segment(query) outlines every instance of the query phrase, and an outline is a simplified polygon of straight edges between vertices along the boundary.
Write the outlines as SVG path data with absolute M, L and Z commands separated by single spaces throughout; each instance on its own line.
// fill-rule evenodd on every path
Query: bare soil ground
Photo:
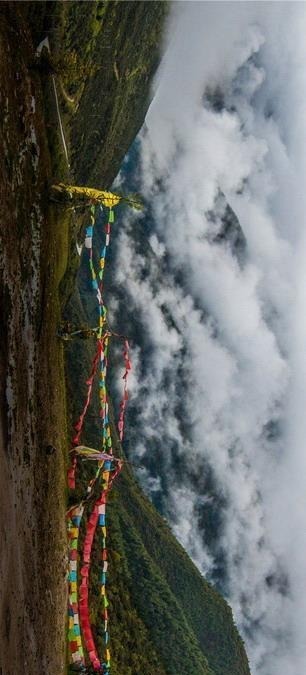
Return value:
M 18 3 L 1 3 L 0 14 L 0 342 L 0 660 L 0 675 L 59 675 L 65 670 L 66 556 L 65 511 L 66 419 L 62 347 L 55 335 L 59 316 L 58 286 L 66 266 L 67 235 L 48 201 L 48 189 L 51 176 L 44 124 L 43 103 L 39 75 L 32 69 L 33 51 L 30 38 L 19 14 Z M 52 454 L 47 455 L 44 448 L 51 443 L 57 450 Z

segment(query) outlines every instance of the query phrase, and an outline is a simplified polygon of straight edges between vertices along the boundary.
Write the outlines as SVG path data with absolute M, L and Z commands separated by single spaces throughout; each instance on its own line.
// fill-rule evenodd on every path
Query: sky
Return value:
M 148 493 L 169 519 L 173 530 L 203 573 L 223 590 L 233 609 L 235 619 L 245 641 L 252 675 L 301 675 L 306 666 L 306 414 L 306 231 L 305 226 L 306 142 L 306 4 L 302 2 L 178 2 L 174 3 L 165 39 L 163 59 L 153 85 L 153 100 L 138 140 L 138 188 L 149 206 L 150 216 L 140 214 L 138 225 L 148 243 L 136 241 L 134 215 L 124 218 L 117 248 L 118 269 L 116 282 L 138 326 L 134 339 L 132 395 L 137 431 L 133 440 L 133 459 L 143 464 L 139 475 Z M 234 241 L 224 231 L 224 222 L 230 212 Z

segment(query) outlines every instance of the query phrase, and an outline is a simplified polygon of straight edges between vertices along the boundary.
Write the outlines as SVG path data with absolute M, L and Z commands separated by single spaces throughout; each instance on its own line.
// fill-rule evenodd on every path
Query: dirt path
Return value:
M 33 56 L 30 38 L 19 16 L 17 2 L 1 6 L 0 27 L 0 307 L 1 316 L 0 337 L 0 580 L 0 675 L 60 675 L 64 670 L 65 655 L 64 636 L 66 597 L 66 548 L 64 511 L 65 507 L 65 458 L 66 454 L 65 401 L 62 348 L 56 337 L 56 328 L 59 317 L 58 284 L 65 267 L 66 235 L 62 232 L 52 211 L 48 210 L 49 158 L 45 134 L 42 98 L 39 76 L 31 67 Z M 57 450 L 51 455 L 47 455 L 44 448 L 51 443 Z

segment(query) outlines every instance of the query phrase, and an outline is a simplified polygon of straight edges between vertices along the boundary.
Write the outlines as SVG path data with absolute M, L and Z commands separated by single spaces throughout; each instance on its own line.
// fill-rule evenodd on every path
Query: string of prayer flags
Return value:
M 94 378 L 97 370 L 99 358 L 100 348 L 100 344 L 98 341 L 97 345 L 97 349 L 93 360 L 91 369 L 89 377 L 86 381 L 87 389 L 87 395 L 83 409 L 74 427 L 77 434 L 73 436 L 72 441 L 72 446 L 77 446 L 79 445 L 82 432 L 84 424 L 85 416 L 91 400 L 92 394 L 92 390 Z M 77 462 L 75 453 L 73 454 L 71 460 L 71 464 L 68 470 L 68 487 L 71 489 L 75 489 L 75 480 L 76 464 Z
M 108 494 L 116 478 L 122 469 L 123 461 L 113 456 L 113 443 L 109 415 L 109 404 L 107 392 L 107 379 L 109 340 L 113 336 L 123 339 L 124 381 L 122 399 L 120 404 L 118 426 L 120 440 L 123 440 L 125 411 L 128 398 L 127 381 L 131 365 L 129 357 L 129 344 L 127 339 L 106 329 L 106 321 L 107 311 L 103 301 L 103 282 L 107 252 L 110 242 L 111 226 L 114 221 L 113 207 L 121 200 L 111 193 L 104 193 L 100 203 L 109 208 L 108 220 L 104 228 L 105 240 L 100 252 L 98 272 L 96 271 L 93 253 L 96 208 L 92 202 L 90 209 L 90 222 L 86 229 L 85 238 L 85 247 L 88 252 L 88 259 L 91 287 L 96 295 L 99 318 L 99 325 L 96 331 L 97 344 L 88 379 L 86 381 L 87 392 L 83 408 L 75 425 L 70 454 L 71 461 L 68 473 L 68 485 L 71 490 L 75 489 L 76 470 L 78 461 L 96 462 L 96 473 L 87 483 L 87 495 L 81 504 L 70 508 L 67 514 L 67 526 L 69 545 L 68 578 L 69 582 L 68 603 L 68 639 L 71 662 L 80 666 L 85 665 L 84 648 L 94 671 L 109 675 L 111 664 L 111 656 L 109 644 L 109 617 L 107 591 L 108 553 L 107 548 L 107 500 Z M 90 621 L 89 596 L 89 586 L 92 549 L 97 527 L 100 529 L 102 545 L 101 556 L 101 566 L 99 578 L 103 625 L 104 645 L 104 657 L 102 661 L 98 654 Z M 98 394 L 100 430 L 99 449 L 93 448 L 81 443 L 85 420 L 96 386 L 96 377 Z M 78 565 L 79 554 L 78 550 L 79 532 L 85 507 L 87 517 L 80 569 Z M 91 500 L 95 489 L 99 490 L 99 495 L 91 507 Z
M 124 384 L 123 397 L 120 403 L 120 408 L 118 425 L 119 437 L 121 442 L 123 440 L 124 430 L 124 421 L 125 411 L 128 399 L 128 394 L 127 383 L 129 371 L 131 370 L 131 364 L 129 356 L 129 344 L 127 339 L 124 339 L 124 345 L 123 352 L 125 371 L 123 376 Z
M 95 505 L 91 514 L 87 522 L 86 530 L 83 547 L 82 566 L 80 571 L 81 581 L 79 592 L 80 599 L 79 600 L 81 626 L 84 639 L 85 646 L 94 669 L 96 670 L 100 669 L 101 665 L 94 642 L 90 621 L 88 596 L 89 596 L 88 582 L 89 578 L 90 563 L 93 540 L 99 516 L 98 511 L 98 507 Z
M 77 551 L 78 547 L 79 529 L 81 520 L 83 513 L 83 506 L 75 506 L 69 513 L 68 526 L 67 524 L 69 551 L 68 552 L 68 582 L 69 586 L 68 591 L 68 641 L 71 658 L 72 663 L 84 665 L 84 655 L 80 627 L 77 588 L 78 558 Z

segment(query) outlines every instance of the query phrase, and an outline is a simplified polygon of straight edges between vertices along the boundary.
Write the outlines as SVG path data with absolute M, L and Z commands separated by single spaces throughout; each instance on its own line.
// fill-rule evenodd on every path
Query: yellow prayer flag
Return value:
M 78 537 L 79 532 L 78 528 L 74 527 L 69 530 L 69 534 L 71 539 L 74 539 Z

